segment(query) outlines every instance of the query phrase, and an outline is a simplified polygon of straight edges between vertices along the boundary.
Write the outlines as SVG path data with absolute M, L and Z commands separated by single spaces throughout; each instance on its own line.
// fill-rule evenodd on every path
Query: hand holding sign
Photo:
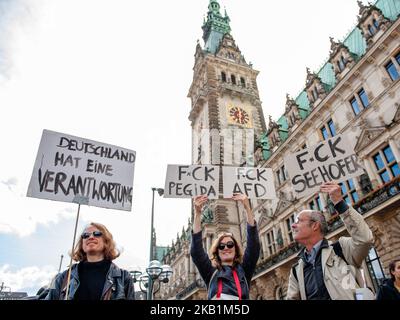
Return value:
M 236 201 L 240 201 L 243 205 L 246 212 L 247 220 L 248 224 L 254 226 L 255 222 L 255 218 L 250 206 L 250 202 L 248 196 L 245 194 L 238 193 L 234 193 L 231 199 Z
M 334 205 L 335 205 L 341 201 L 343 200 L 341 189 L 340 185 L 335 182 L 331 181 L 333 182 L 327 182 L 321 185 L 320 190 L 321 192 L 328 193 L 330 198 Z
M 238 193 L 234 193 L 231 199 L 236 201 L 240 201 L 242 203 L 246 210 L 249 209 L 250 209 L 250 203 L 248 197 L 244 194 Z
M 197 196 L 194 198 L 195 214 L 196 216 L 201 215 L 203 207 L 206 203 L 207 203 L 208 199 L 207 195 L 199 195 L 201 196 Z

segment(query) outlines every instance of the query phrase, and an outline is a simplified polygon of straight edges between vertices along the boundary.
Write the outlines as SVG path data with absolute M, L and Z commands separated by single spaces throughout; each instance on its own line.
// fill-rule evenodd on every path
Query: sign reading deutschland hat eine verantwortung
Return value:
M 341 182 L 360 175 L 364 173 L 363 167 L 359 164 L 358 159 L 354 151 L 350 138 L 346 135 L 337 135 L 318 144 L 285 157 L 285 166 L 287 170 L 294 190 L 297 197 L 301 197 L 312 194 L 319 190 L 320 185 L 325 182 L 332 181 Z
M 131 211 L 132 203 L 132 193 L 136 155 L 135 151 L 82 138 L 47 130 L 43 130 L 42 136 L 32 175 L 28 189 L 27 196 L 37 198 L 67 202 L 76 202 L 76 199 L 84 199 L 85 204 L 93 206 L 126 211 Z

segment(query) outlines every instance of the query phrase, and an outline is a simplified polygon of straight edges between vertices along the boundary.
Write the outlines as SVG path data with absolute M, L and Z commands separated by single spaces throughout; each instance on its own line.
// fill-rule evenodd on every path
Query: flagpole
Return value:
M 76 220 L 75 227 L 73 239 L 70 262 L 68 272 L 67 286 L 66 291 L 65 300 L 68 300 L 69 288 L 71 273 L 72 263 L 72 259 L 74 251 L 76 235 L 78 223 L 80 211 L 80 204 L 79 202 L 78 207 L 77 217 Z M 62 287 L 61 290 L 63 289 Z

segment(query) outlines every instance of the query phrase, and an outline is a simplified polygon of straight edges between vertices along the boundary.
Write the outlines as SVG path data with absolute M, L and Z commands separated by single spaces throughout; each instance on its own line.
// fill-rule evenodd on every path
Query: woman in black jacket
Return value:
M 396 259 L 390 263 L 389 268 L 391 279 L 387 279 L 384 283 L 379 289 L 377 296 L 377 300 L 400 300 L 400 258 Z
M 207 286 L 208 290 L 208 299 L 229 300 L 234 300 L 249 299 L 250 289 L 250 282 L 254 272 L 260 251 L 260 245 L 257 227 L 247 196 L 242 194 L 234 194 L 232 199 L 242 203 L 246 212 L 247 228 L 247 246 L 244 254 L 240 242 L 236 239 L 232 233 L 224 232 L 217 235 L 209 251 L 209 255 L 205 252 L 202 242 L 201 213 L 204 205 L 208 200 L 207 196 L 199 196 L 194 199 L 194 204 L 195 210 L 191 248 L 191 255 L 194 263 L 198 269 L 200 274 Z

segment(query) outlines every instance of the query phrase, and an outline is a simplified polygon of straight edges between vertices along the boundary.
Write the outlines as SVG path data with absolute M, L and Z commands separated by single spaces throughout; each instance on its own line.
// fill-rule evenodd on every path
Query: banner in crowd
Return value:
M 294 154 L 285 157 L 285 166 L 295 193 L 298 198 L 312 194 L 318 191 L 321 184 L 328 181 L 342 182 L 354 177 L 358 176 L 364 173 L 363 167 L 359 163 L 358 159 L 354 151 L 353 145 L 348 135 L 337 135 L 316 145 L 300 151 Z
M 86 205 L 127 211 L 131 211 L 132 203 L 132 193 L 136 152 L 131 150 L 86 139 L 44 129 L 28 189 L 27 196 L 44 199 L 67 202 L 77 202 L 76 199 L 83 199 Z
M 232 197 L 233 193 L 239 193 L 246 194 L 251 199 L 275 199 L 276 197 L 273 175 L 272 169 L 268 168 L 242 167 L 223 167 L 223 190 L 224 198 L 228 198 Z
M 219 166 L 203 165 L 168 165 L 164 193 L 164 198 L 192 198 L 198 195 L 207 195 L 211 199 L 218 199 L 219 189 Z

